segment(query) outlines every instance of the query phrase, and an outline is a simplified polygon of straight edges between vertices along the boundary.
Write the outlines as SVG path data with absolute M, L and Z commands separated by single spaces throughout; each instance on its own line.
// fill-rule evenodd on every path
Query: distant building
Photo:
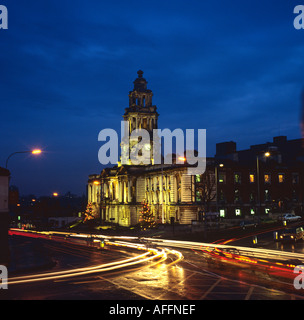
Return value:
M 49 217 L 48 220 L 48 227 L 59 228 L 64 227 L 70 224 L 75 223 L 82 219 L 79 217 L 74 217 L 68 216 L 70 217 Z
M 9 211 L 9 182 L 10 174 L 9 170 L 5 169 L 0 167 L 0 215 L 3 213 L 8 213 Z
M 8 236 L 9 216 L 9 200 L 8 202 L 9 194 L 9 184 L 10 174 L 9 170 L 0 167 L 0 264 L 4 264 L 8 262 L 9 253 L 8 244 Z

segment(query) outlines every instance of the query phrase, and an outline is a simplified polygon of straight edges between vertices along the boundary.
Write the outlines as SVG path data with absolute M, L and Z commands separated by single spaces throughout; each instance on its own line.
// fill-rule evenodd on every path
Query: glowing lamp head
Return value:
M 92 183 L 95 185 L 100 185 L 100 182 L 96 180 Z
M 265 155 L 265 157 L 270 157 L 270 152 L 267 152 L 263 155 Z
M 39 149 L 35 149 L 30 152 L 35 155 L 38 154 L 42 153 L 43 152 Z
M 58 193 L 56 192 L 54 192 L 53 195 L 54 197 L 58 197 Z

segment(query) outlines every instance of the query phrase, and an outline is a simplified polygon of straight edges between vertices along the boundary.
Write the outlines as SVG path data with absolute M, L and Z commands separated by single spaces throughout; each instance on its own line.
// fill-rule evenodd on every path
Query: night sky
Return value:
M 158 1 L 46 0 L 40 1 L 0 0 L 0 4 L 8 6 L 8 30 L 0 30 L 1 99 L 0 128 L 0 165 L 4 166 L 9 153 L 40 147 L 44 152 L 41 156 L 17 155 L 10 159 L 11 183 L 19 188 L 21 194 L 51 195 L 55 191 L 62 195 L 68 191 L 80 195 L 86 192 L 87 175 L 100 172 L 103 167 L 98 161 L 98 151 L 102 143 L 97 140 L 99 131 L 105 128 L 120 130 L 120 122 L 125 109 L 128 105 L 128 96 L 139 69 L 143 70 L 149 87 L 154 92 L 153 103 L 158 107 L 160 128 L 207 129 L 207 156 L 215 155 L 215 143 L 236 140 L 238 149 L 247 149 L 250 145 L 272 141 L 272 136 L 287 135 L 288 139 L 300 139 L 300 98 L 304 83 L 304 29 L 296 30 L 293 25 L 294 16 L 293 9 L 301 1 L 201 1 Z

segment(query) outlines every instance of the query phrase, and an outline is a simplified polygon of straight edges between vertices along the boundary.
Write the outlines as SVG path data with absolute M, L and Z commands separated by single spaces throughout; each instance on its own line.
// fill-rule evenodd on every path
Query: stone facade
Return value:
M 192 220 L 197 220 L 198 216 L 198 208 L 195 204 L 194 190 L 195 186 L 194 176 L 187 175 L 187 166 L 175 164 L 169 165 L 129 166 L 115 167 L 103 170 L 99 176 L 94 175 L 90 176 L 88 188 L 89 188 L 88 201 L 96 204 L 96 215 L 103 221 L 110 222 L 114 222 L 124 226 L 129 226 L 137 224 L 144 199 L 148 202 L 155 217 L 158 223 L 169 223 L 173 221 L 182 224 L 191 224 Z
M 96 218 L 100 218 L 100 222 L 112 222 L 124 226 L 132 226 L 138 223 L 143 201 L 146 200 L 149 204 L 154 215 L 158 223 L 172 223 L 173 221 L 182 224 L 191 224 L 192 220 L 197 220 L 199 208 L 195 202 L 195 177 L 187 174 L 187 164 L 178 164 L 173 160 L 173 164 L 153 164 L 153 158 L 151 153 L 151 162 L 148 164 L 139 164 L 135 165 L 129 160 L 127 164 L 119 164 L 111 168 L 104 169 L 100 174 L 89 176 L 88 187 L 88 201 L 94 204 Z M 146 129 L 149 133 L 158 128 L 158 115 L 156 106 L 152 104 L 152 98 L 153 94 L 151 90 L 147 89 L 147 82 L 143 77 L 143 72 L 139 69 L 138 77 L 134 82 L 134 88 L 129 94 L 129 107 L 125 109 L 123 120 L 129 122 L 129 132 L 138 129 Z M 122 140 L 121 148 L 129 149 L 139 141 L 134 141 L 130 140 Z M 150 139 L 150 145 L 143 146 L 152 152 L 154 142 Z

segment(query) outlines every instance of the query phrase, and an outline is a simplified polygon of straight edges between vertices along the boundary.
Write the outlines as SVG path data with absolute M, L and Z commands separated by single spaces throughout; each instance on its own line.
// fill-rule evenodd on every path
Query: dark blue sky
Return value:
M 149 87 L 154 93 L 154 103 L 158 107 L 160 128 L 207 129 L 207 155 L 214 156 L 216 142 L 235 140 L 239 149 L 247 148 L 252 144 L 272 141 L 272 136 L 287 135 L 289 139 L 299 138 L 300 96 L 303 87 L 304 53 L 304 30 L 296 30 L 293 26 L 293 9 L 300 1 L 185 1 L 120 1 L 82 0 L 66 1 L 0 0 L 0 4 L 7 6 L 9 14 L 9 30 L 0 30 L 1 96 L 0 131 L 0 165 L 5 166 L 6 157 L 12 152 L 39 147 L 45 151 L 43 155 L 35 158 L 25 155 L 17 155 L 11 158 L 9 165 L 12 175 L 11 183 L 18 186 L 21 194 L 50 195 L 54 190 L 62 194 L 69 191 L 78 194 L 84 193 L 88 174 L 97 173 L 102 169 L 97 156 L 101 142 L 97 141 L 99 131 L 105 128 L 119 129 L 124 108 L 128 106 L 128 93 L 132 89 L 137 70 L 142 68 Z

